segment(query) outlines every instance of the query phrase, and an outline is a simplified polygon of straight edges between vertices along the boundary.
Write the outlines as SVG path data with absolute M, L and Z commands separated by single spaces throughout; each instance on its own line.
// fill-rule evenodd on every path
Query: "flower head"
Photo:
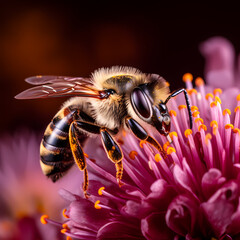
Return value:
M 140 142 L 130 133 L 123 137 L 121 146 L 124 154 L 123 164 L 124 170 L 123 186 L 119 188 L 114 175 L 114 168 L 108 165 L 108 160 L 100 143 L 95 145 L 95 152 L 91 153 L 92 145 L 87 145 L 85 149 L 89 156 L 88 165 L 95 179 L 90 181 L 90 198 L 86 199 L 81 195 L 75 194 L 61 189 L 60 194 L 69 201 L 69 205 L 64 211 L 65 221 L 63 225 L 62 233 L 75 239 L 179 239 L 183 238 L 190 239 L 238 239 L 240 235 L 239 221 L 240 217 L 240 187 L 239 183 L 240 173 L 240 120 L 240 93 L 238 87 L 227 90 L 205 86 L 203 79 L 198 78 L 194 81 L 197 88 L 193 88 L 192 77 L 189 73 L 184 78 L 192 106 L 193 128 L 189 129 L 187 110 L 182 96 L 178 96 L 170 101 L 168 106 L 170 110 L 172 125 L 172 131 L 170 135 L 172 143 L 167 142 L 166 138 L 152 130 L 151 135 L 162 145 L 167 154 L 165 159 L 154 149 L 145 142 Z M 97 161 L 92 161 L 93 157 Z

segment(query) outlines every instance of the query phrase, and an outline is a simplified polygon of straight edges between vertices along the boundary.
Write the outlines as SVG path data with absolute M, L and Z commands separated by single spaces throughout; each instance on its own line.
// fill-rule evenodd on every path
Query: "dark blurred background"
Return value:
M 88 4 L 81 1 L 66 1 L 62 3 L 55 1 L 43 1 L 39 2 L 33 1 L 1 1 L 0 6 L 0 78 L 1 86 L 0 90 L 1 102 L 0 135 L 7 132 L 13 132 L 17 129 L 26 127 L 38 130 L 43 130 L 61 105 L 65 99 L 14 100 L 14 96 L 30 86 L 23 80 L 27 77 L 40 74 L 77 76 L 88 77 L 92 71 L 100 67 L 106 67 L 114 65 L 126 65 L 138 68 L 144 72 L 157 73 L 163 76 L 170 82 L 172 90 L 185 85 L 181 82 L 182 75 L 186 72 L 191 72 L 195 77 L 203 76 L 204 60 L 200 54 L 198 48 L 199 44 L 210 37 L 219 35 L 227 38 L 234 44 L 236 52 L 240 52 L 239 16 L 238 9 L 219 9 L 207 7 L 201 9 L 197 6 L 192 8 L 183 6 L 179 4 L 168 6 L 144 1 L 136 3 L 98 1 L 93 4 Z

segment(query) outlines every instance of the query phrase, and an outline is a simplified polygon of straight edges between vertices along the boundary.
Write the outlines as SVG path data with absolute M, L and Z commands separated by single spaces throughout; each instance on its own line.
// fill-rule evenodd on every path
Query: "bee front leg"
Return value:
M 78 167 L 81 171 L 84 171 L 84 175 L 83 188 L 84 194 L 87 199 L 89 195 L 87 194 L 88 184 L 88 172 L 86 166 L 86 162 L 83 150 L 79 142 L 78 137 L 79 139 L 79 134 L 77 130 L 75 125 L 75 121 L 71 123 L 69 130 L 69 140 L 72 153 L 74 160 Z
M 136 121 L 132 118 L 130 117 L 126 117 L 126 124 L 129 129 L 130 127 L 130 129 L 135 136 L 141 140 L 143 140 L 147 142 L 153 146 L 161 153 L 164 158 L 166 158 L 166 153 L 161 146 L 155 139 L 148 135 L 147 131 Z

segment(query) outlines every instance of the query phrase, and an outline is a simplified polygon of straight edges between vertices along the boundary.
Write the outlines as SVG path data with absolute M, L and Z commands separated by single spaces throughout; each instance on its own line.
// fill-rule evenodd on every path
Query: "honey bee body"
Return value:
M 184 91 L 189 113 L 190 126 L 192 123 L 190 106 L 186 91 L 187 90 L 181 89 L 169 95 L 169 89 L 164 79 L 158 75 L 154 74 L 146 74 L 141 72 L 137 69 L 129 67 L 113 67 L 108 69 L 103 68 L 94 72 L 90 79 L 43 76 L 30 78 L 25 81 L 35 85 L 43 84 L 42 85 L 25 91 L 15 97 L 20 99 L 65 96 L 74 96 L 64 103 L 61 109 L 54 117 L 46 129 L 40 148 L 41 161 L 42 172 L 54 181 L 58 180 L 75 162 L 84 173 L 84 188 L 85 196 L 88 185 L 88 181 L 85 158 L 82 148 L 87 138 L 96 135 L 101 135 L 103 144 L 108 157 L 116 165 L 116 177 L 120 185 L 123 170 L 122 161 L 123 155 L 120 146 L 114 138 L 124 130 L 130 131 L 141 140 L 145 140 L 154 146 L 164 155 L 164 152 L 156 140 L 149 136 L 145 128 L 150 126 L 154 127 L 163 135 L 167 137 L 170 130 L 170 118 L 166 104 L 170 98 Z

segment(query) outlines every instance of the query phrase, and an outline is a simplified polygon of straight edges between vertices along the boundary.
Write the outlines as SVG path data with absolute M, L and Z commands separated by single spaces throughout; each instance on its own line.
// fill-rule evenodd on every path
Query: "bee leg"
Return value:
M 121 179 L 122 179 L 123 171 L 123 166 L 122 161 L 123 155 L 121 149 L 117 143 L 116 143 L 107 129 L 99 126 L 95 124 L 88 122 L 86 122 L 77 120 L 75 121 L 74 122 L 76 127 L 87 132 L 95 134 L 101 134 L 102 139 L 105 150 L 109 159 L 114 163 L 115 163 L 116 171 L 116 176 L 119 186 L 122 186 Z
M 161 153 L 164 158 L 166 158 L 166 153 L 161 146 L 155 139 L 148 135 L 147 131 L 136 121 L 132 118 L 131 117 L 127 117 L 126 119 L 126 123 L 127 127 L 131 129 L 132 133 L 138 138 L 147 142 L 153 146 Z
M 116 172 L 116 178 L 118 183 L 120 187 L 123 185 L 121 182 L 122 177 L 123 173 L 123 166 L 122 161 L 123 155 L 122 151 L 120 147 L 114 140 L 110 134 L 105 128 L 101 128 L 100 132 L 101 134 L 103 144 L 108 157 L 114 164 L 115 162 Z
M 74 123 L 76 122 L 72 122 L 69 129 L 69 140 L 72 153 L 74 160 L 78 167 L 81 171 L 84 171 L 83 192 L 84 191 L 85 198 L 88 198 L 87 190 L 88 188 L 88 172 L 86 168 L 86 162 L 83 150 L 79 142 L 78 137 L 78 133 L 75 125 Z

